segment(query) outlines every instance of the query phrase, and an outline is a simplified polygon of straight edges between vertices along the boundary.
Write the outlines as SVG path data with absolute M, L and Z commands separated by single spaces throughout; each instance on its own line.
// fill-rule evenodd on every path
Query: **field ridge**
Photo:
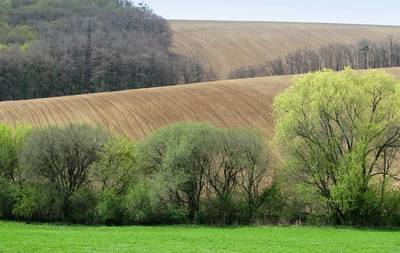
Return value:
M 365 25 L 343 24 L 309 23 L 283 22 L 241 21 L 220 21 L 170 20 L 173 34 L 173 49 L 177 53 L 196 58 L 210 71 L 214 72 L 218 80 L 225 80 L 229 78 L 231 72 L 242 67 L 262 64 L 266 61 L 285 56 L 289 53 L 302 48 L 316 49 L 334 43 L 354 44 L 364 39 L 379 41 L 391 36 L 395 38 L 400 37 L 400 26 Z
M 273 112 L 273 99 L 290 85 L 293 76 L 275 76 L 269 77 L 222 81 L 133 90 L 40 99 L 0 102 L 0 122 L 15 125 L 19 123 L 27 123 L 34 126 L 57 125 L 65 125 L 71 123 L 87 123 L 93 125 L 100 125 L 134 139 L 140 139 L 159 128 L 178 122 L 207 122 L 220 127 L 249 127 L 259 129 L 269 137 L 273 134 L 275 122 Z M 386 71 L 400 77 L 400 68 L 393 68 Z

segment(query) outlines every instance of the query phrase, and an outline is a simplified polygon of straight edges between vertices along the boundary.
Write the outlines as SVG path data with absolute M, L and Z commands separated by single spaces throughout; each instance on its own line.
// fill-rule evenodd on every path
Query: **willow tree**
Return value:
M 275 103 L 277 120 L 276 139 L 281 146 L 288 158 L 288 165 L 293 173 L 292 179 L 310 186 L 325 199 L 329 208 L 335 216 L 338 223 L 349 222 L 356 222 L 360 223 L 371 222 L 369 214 L 382 212 L 382 206 L 375 203 L 383 203 L 387 191 L 394 185 L 391 181 L 400 179 L 396 176 L 395 160 L 399 154 L 400 142 L 400 90 L 399 81 L 382 71 L 355 72 L 349 68 L 344 71 L 337 73 L 328 70 L 320 72 L 311 73 L 297 79 L 288 90 L 276 98 Z M 374 206 L 368 205 L 373 197 Z
M 3 124 L 0 124 L 0 177 L 6 180 L 11 182 L 15 182 L 19 180 L 20 173 L 19 169 L 18 156 L 25 137 L 30 132 L 30 127 L 23 125 L 17 125 L 15 129 Z
M 18 155 L 26 136 L 30 130 L 29 126 L 22 125 L 18 125 L 14 128 L 4 124 L 0 123 L 0 218 L 13 218 L 12 212 L 15 202 L 15 189 L 23 180 L 21 176 L 21 172 L 18 160 Z

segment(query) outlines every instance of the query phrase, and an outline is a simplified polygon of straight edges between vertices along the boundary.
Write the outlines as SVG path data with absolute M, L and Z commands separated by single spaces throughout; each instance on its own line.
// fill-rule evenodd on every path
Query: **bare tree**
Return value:
M 390 38 L 380 41 L 373 41 L 363 40 L 353 45 L 337 44 L 332 44 L 315 50 L 304 48 L 290 53 L 284 57 L 269 61 L 262 65 L 258 66 L 250 66 L 241 68 L 236 70 L 231 73 L 231 78 L 246 78 L 260 76 L 299 74 L 321 70 L 325 68 L 337 71 L 343 70 L 346 67 L 351 67 L 355 69 L 381 68 L 388 67 L 395 67 L 400 66 L 400 41 Z

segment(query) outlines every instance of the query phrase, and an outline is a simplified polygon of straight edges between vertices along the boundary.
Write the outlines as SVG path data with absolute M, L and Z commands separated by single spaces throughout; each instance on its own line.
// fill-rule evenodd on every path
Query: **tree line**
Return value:
M 370 71 L 359 73 L 347 68 L 344 72 L 323 71 L 307 74 L 297 79 L 293 85 L 274 100 L 276 123 L 275 138 L 266 140 L 259 131 L 248 129 L 226 129 L 200 123 L 181 123 L 162 128 L 140 141 L 132 141 L 101 128 L 84 125 L 71 125 L 60 127 L 31 128 L 22 124 L 13 128 L 0 124 L 0 218 L 13 220 L 117 225 L 128 224 L 202 224 L 221 225 L 244 224 L 326 224 L 391 227 L 400 226 L 400 84 L 398 80 L 382 71 Z
M 345 70 L 345 67 L 350 67 L 354 69 L 368 69 L 377 68 L 396 67 L 400 66 L 400 41 L 390 37 L 381 41 L 363 40 L 353 45 L 348 45 L 340 43 L 330 45 L 316 49 L 303 48 L 289 54 L 284 57 L 280 57 L 274 60 L 268 61 L 259 66 L 250 66 L 237 69 L 231 73 L 231 78 L 245 78 L 267 76 L 301 74 L 326 69 L 331 69 L 337 71 Z
M 35 221 L 58 221 L 89 224 L 161 224 L 184 223 L 219 224 L 251 223 L 268 220 L 275 221 L 277 213 L 277 192 L 269 162 L 268 150 L 261 137 L 256 131 L 241 129 L 221 129 L 210 125 L 193 123 L 172 125 L 158 131 L 141 142 L 135 143 L 125 138 L 116 136 L 105 130 L 84 125 L 72 125 L 64 127 L 49 127 L 41 129 L 32 129 L 26 126 L 19 126 L 14 130 L 4 125 L 0 127 L 1 160 L 0 167 L 0 218 Z
M 157 15 L 146 5 L 137 5 L 125 0 L 85 0 L 81 1 L 67 0 L 0 0 L 0 100 L 13 100 L 56 96 L 128 89 L 186 83 L 198 82 L 212 78 L 212 74 L 205 73 L 203 66 L 196 60 L 172 53 L 170 49 L 172 35 L 167 21 Z

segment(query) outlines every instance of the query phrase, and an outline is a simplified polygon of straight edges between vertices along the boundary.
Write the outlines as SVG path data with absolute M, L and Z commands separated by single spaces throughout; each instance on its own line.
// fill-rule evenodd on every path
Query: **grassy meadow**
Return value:
M 323 228 L 313 227 L 236 227 L 223 228 L 194 226 L 136 227 L 104 227 L 66 226 L 29 224 L 10 222 L 0 222 L 0 252 L 147 252 L 325 252 L 364 252 L 400 252 L 400 231 L 392 231 L 327 227 Z

